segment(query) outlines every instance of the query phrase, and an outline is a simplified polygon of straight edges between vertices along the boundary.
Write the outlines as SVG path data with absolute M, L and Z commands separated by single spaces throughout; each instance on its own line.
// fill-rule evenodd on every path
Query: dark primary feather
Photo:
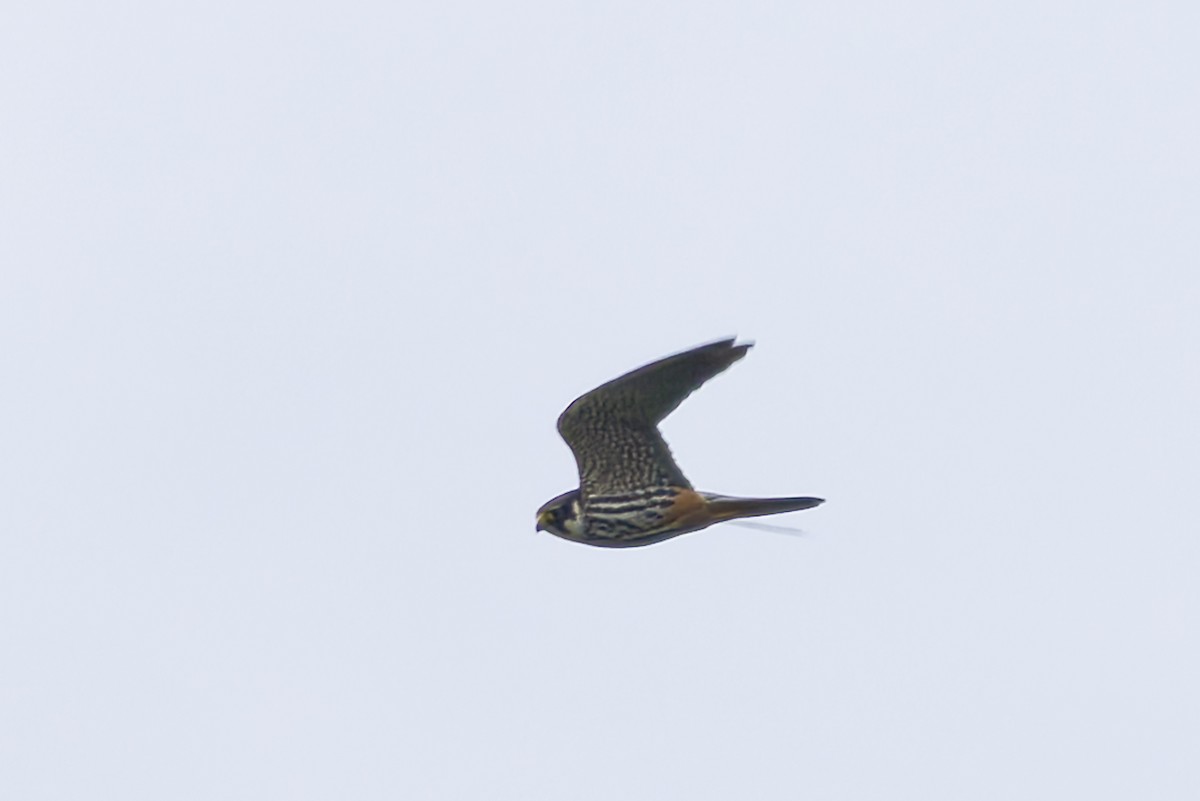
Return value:
M 657 430 L 657 425 L 697 388 L 744 356 L 753 343 L 736 345 L 731 337 L 653 362 L 610 381 L 576 399 L 559 417 L 559 432 L 575 454 L 584 497 L 620 494 L 647 487 L 670 485 L 690 488 L 690 484 L 675 463 L 665 442 Z

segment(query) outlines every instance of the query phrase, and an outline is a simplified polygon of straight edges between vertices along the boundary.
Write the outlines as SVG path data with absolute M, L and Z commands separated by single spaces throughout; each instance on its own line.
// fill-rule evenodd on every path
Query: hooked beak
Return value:
M 548 526 L 551 520 L 551 513 L 548 511 L 540 513 L 537 519 L 537 525 L 535 531 L 549 530 Z

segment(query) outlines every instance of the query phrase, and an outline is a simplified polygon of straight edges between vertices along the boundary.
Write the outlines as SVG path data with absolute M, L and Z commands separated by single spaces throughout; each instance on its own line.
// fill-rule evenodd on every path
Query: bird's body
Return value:
M 538 510 L 538 527 L 565 539 L 603 547 L 631 547 L 652 544 L 723 521 L 807 509 L 822 503 L 822 499 L 807 497 L 773 498 L 737 498 L 694 490 L 675 463 L 656 426 L 695 389 L 745 355 L 751 344 L 735 345 L 731 338 L 661 359 L 604 384 L 575 400 L 558 419 L 559 431 L 576 456 L 581 487 L 554 498 Z

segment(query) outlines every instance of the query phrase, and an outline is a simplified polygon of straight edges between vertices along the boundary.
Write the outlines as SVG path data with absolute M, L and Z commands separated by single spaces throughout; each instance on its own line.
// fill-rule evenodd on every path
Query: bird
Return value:
M 580 396 L 563 411 L 557 422 L 558 431 L 576 458 L 580 487 L 552 498 L 537 510 L 537 529 L 567 540 L 598 547 L 623 548 L 651 545 L 725 521 L 809 509 L 825 501 L 815 497 L 737 497 L 695 490 L 677 465 L 657 426 L 695 390 L 745 356 L 754 343 L 735 344 L 737 338 L 727 338 L 681 352 L 639 367 Z

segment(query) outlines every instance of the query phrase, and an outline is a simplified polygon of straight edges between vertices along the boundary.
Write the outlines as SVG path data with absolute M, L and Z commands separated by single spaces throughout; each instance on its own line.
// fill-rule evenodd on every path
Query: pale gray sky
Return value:
M 1200 478 L 1200 232 L 1200 12 L 1195 2 L 1040 3 L 393 3 L 23 4 L 0 25 L 0 365 L 6 388 L 0 400 L 0 797 L 16 799 L 263 799 L 780 800 L 1194 799 L 1200 791 L 1200 538 L 1195 497 Z M 734 494 L 819 494 L 827 505 L 786 519 L 804 538 L 720 526 L 643 550 L 600 551 L 533 532 L 536 507 L 575 484 L 574 463 L 553 425 L 577 394 L 643 362 L 730 333 L 759 342 L 752 354 L 684 403 L 664 431 L 697 488 Z

